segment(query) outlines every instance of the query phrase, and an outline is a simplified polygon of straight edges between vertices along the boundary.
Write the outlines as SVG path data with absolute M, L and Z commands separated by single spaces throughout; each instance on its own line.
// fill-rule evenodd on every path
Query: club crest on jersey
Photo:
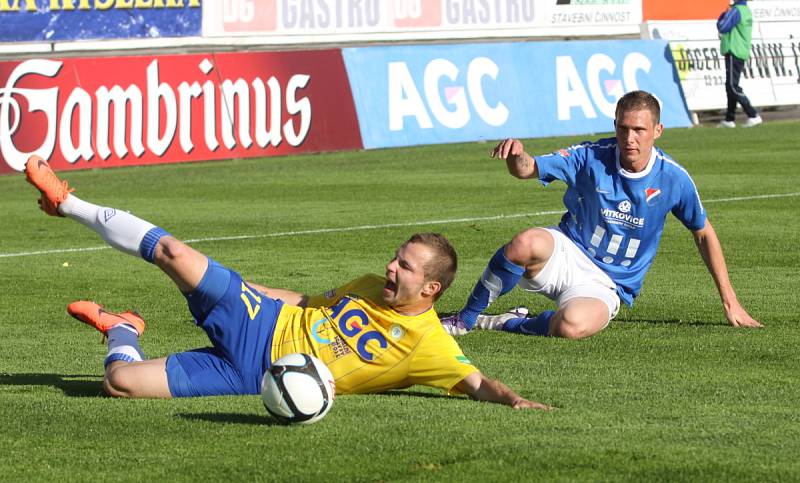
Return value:
M 646 202 L 648 205 L 652 205 L 655 201 L 654 200 L 661 194 L 661 190 L 657 188 L 647 188 L 645 191 L 646 198 Z
M 390 327 L 389 333 L 390 337 L 395 340 L 400 340 L 405 335 L 405 331 L 400 325 L 394 324 Z

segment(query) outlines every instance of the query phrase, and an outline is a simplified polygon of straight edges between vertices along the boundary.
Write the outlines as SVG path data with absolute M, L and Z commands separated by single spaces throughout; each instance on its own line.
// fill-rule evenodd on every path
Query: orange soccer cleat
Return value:
M 68 313 L 75 318 L 95 328 L 106 336 L 108 330 L 119 324 L 128 324 L 135 328 L 140 337 L 145 329 L 145 322 L 139 315 L 134 312 L 128 311 L 118 314 L 105 311 L 102 305 L 92 301 L 78 301 L 70 303 L 67 308 Z
M 37 155 L 31 155 L 26 163 L 25 172 L 27 181 L 39 190 L 42 196 L 39 201 L 40 208 L 49 215 L 63 217 L 57 210 L 58 207 L 74 189 L 70 189 L 67 182 L 59 179 L 52 170 L 47 162 Z

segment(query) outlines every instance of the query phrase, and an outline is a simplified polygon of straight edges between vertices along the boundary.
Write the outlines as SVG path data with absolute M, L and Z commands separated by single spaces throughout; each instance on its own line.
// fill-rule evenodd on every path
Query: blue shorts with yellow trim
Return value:
M 167 357 L 166 367 L 169 389 L 173 397 L 256 394 L 260 394 L 261 379 L 271 363 L 271 346 L 277 317 L 284 302 L 270 298 L 247 285 L 239 275 L 209 258 L 209 267 L 197 288 L 186 296 L 189 308 L 198 325 L 205 331 L 212 343 L 212 347 L 172 354 Z

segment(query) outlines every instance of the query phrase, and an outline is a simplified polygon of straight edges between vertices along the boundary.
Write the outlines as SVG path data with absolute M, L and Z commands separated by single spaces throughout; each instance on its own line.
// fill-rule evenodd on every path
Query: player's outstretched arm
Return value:
M 298 292 L 286 289 L 272 288 L 251 282 L 247 282 L 251 287 L 273 299 L 278 299 L 289 305 L 292 305 L 302 307 L 306 307 L 309 297 L 308 295 Z
M 762 327 L 761 323 L 751 317 L 739 302 L 730 282 L 727 268 L 721 244 L 710 222 L 706 220 L 705 226 L 699 230 L 693 231 L 694 239 L 701 256 L 713 278 L 719 292 L 727 320 L 733 327 Z
M 525 152 L 522 142 L 516 139 L 509 138 L 499 143 L 490 153 L 491 157 L 505 160 L 510 174 L 521 179 L 538 178 L 538 170 L 535 159 Z
M 476 400 L 483 401 L 494 402 L 510 406 L 515 409 L 534 409 L 549 410 L 553 408 L 544 404 L 522 398 L 502 382 L 488 378 L 478 371 L 469 375 L 456 385 L 457 388 L 471 397 Z

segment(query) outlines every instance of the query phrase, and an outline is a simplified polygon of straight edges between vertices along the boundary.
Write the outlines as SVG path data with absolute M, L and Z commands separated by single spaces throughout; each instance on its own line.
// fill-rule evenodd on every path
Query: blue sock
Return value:
M 142 258 L 151 263 L 153 263 L 154 254 L 157 243 L 164 236 L 170 235 L 169 233 L 160 227 L 154 227 L 146 233 L 140 243 L 139 252 Z
M 473 327 L 478 316 L 492 303 L 500 296 L 506 294 L 514 288 L 525 271 L 524 267 L 515 264 L 508 260 L 503 253 L 505 247 L 500 247 L 490 260 L 481 278 L 474 288 L 468 299 L 466 306 L 460 311 L 460 316 L 470 330 Z
M 548 336 L 549 322 L 555 311 L 549 310 L 541 313 L 531 318 L 517 318 L 506 321 L 502 329 L 504 331 L 528 335 L 533 335 Z
M 144 356 L 139 345 L 137 330 L 127 324 L 118 324 L 107 331 L 108 341 L 108 354 L 103 364 L 106 368 L 111 362 L 119 360 L 130 362 L 142 361 Z

